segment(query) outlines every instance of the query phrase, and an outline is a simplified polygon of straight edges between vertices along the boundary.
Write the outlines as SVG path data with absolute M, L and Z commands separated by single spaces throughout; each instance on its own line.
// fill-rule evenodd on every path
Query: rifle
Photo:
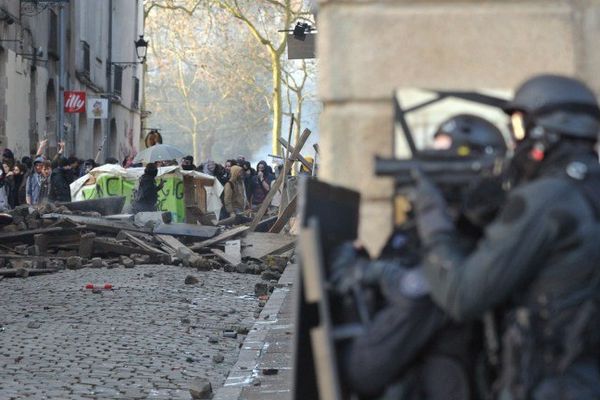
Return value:
M 453 154 L 445 154 L 439 150 L 430 152 L 419 152 L 413 159 L 393 159 L 376 157 L 375 164 L 375 175 L 380 176 L 394 177 L 396 188 L 413 185 L 415 183 L 414 172 L 419 171 L 426 175 L 435 183 L 442 186 L 458 186 L 467 185 L 474 179 L 480 176 L 498 173 L 502 160 L 495 156 L 464 157 Z

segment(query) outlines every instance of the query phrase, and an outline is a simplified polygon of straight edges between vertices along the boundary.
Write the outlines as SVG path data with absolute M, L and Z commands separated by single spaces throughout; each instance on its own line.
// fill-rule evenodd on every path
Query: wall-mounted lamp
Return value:
M 118 65 L 127 67 L 128 66 L 139 64 L 144 64 L 146 60 L 147 49 L 149 41 L 144 40 L 144 36 L 140 35 L 139 39 L 134 42 L 136 50 L 136 55 L 140 61 L 134 62 L 111 62 L 110 65 Z

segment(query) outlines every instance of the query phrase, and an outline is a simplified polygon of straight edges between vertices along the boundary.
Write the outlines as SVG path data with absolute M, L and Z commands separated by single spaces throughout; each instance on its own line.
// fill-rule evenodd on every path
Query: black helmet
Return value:
M 442 123 L 435 134 L 434 138 L 444 134 L 449 136 L 452 140 L 450 151 L 455 152 L 459 155 L 500 154 L 504 154 L 507 148 L 505 140 L 499 129 L 493 124 L 487 120 L 478 116 L 470 114 L 460 114 L 450 118 Z
M 528 80 L 520 86 L 516 93 L 513 101 L 509 103 L 505 109 L 506 113 L 523 112 L 527 129 L 536 126 L 557 134 L 583 139 L 597 140 L 597 136 L 600 129 L 600 110 L 595 94 L 583 83 L 575 79 L 556 75 L 539 75 Z

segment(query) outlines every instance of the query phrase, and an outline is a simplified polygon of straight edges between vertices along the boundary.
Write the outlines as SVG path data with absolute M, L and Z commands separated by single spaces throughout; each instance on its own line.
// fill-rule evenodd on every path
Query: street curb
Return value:
M 255 323 L 243 342 L 236 364 L 232 368 L 223 386 L 216 390 L 213 400 L 238 400 L 244 387 L 253 386 L 253 380 L 258 377 L 259 373 L 257 368 L 260 359 L 269 346 L 266 340 L 267 334 L 275 329 L 288 328 L 287 323 L 286 326 L 278 324 L 278 316 L 285 299 L 289 295 L 297 273 L 298 264 L 288 264 L 277 285 Z

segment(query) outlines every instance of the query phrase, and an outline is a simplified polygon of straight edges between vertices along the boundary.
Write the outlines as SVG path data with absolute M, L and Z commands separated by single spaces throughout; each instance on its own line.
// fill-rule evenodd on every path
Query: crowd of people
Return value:
M 10 149 L 4 149 L 2 155 L 2 168 L 0 172 L 0 212 L 26 204 L 32 206 L 40 205 L 50 202 L 71 202 L 70 184 L 99 165 L 93 159 L 83 160 L 75 156 L 64 157 L 64 143 L 59 143 L 56 155 L 50 159 L 44 156 L 47 150 L 48 141 L 44 140 L 39 143 L 36 154 L 18 159 Z M 242 155 L 234 159 L 228 159 L 223 165 L 209 160 L 196 167 L 193 156 L 186 156 L 179 162 L 175 160 L 146 164 L 144 174 L 140 179 L 134 200 L 134 211 L 155 211 L 158 193 L 163 186 L 155 182 L 158 167 L 173 165 L 179 165 L 184 170 L 195 170 L 214 177 L 224 186 L 222 198 L 224 208 L 221 217 L 231 216 L 246 210 L 259 207 L 267 195 L 276 176 L 272 168 L 264 161 L 258 162 L 254 168 Z M 123 167 L 142 167 L 142 164 L 132 164 L 130 159 L 122 163 Z M 110 157 L 105 160 L 105 164 L 120 164 L 117 159 Z
M 75 180 L 97 166 L 94 160 L 82 160 L 73 156 L 67 158 L 63 156 L 65 146 L 62 142 L 58 144 L 57 154 L 51 159 L 44 157 L 48 144 L 48 140 L 44 140 L 39 143 L 37 150 L 33 155 L 16 158 L 13 152 L 6 147 L 2 153 L 2 167 L 0 171 L 0 211 L 14 208 L 25 204 L 34 206 L 50 202 L 71 202 L 70 184 Z

